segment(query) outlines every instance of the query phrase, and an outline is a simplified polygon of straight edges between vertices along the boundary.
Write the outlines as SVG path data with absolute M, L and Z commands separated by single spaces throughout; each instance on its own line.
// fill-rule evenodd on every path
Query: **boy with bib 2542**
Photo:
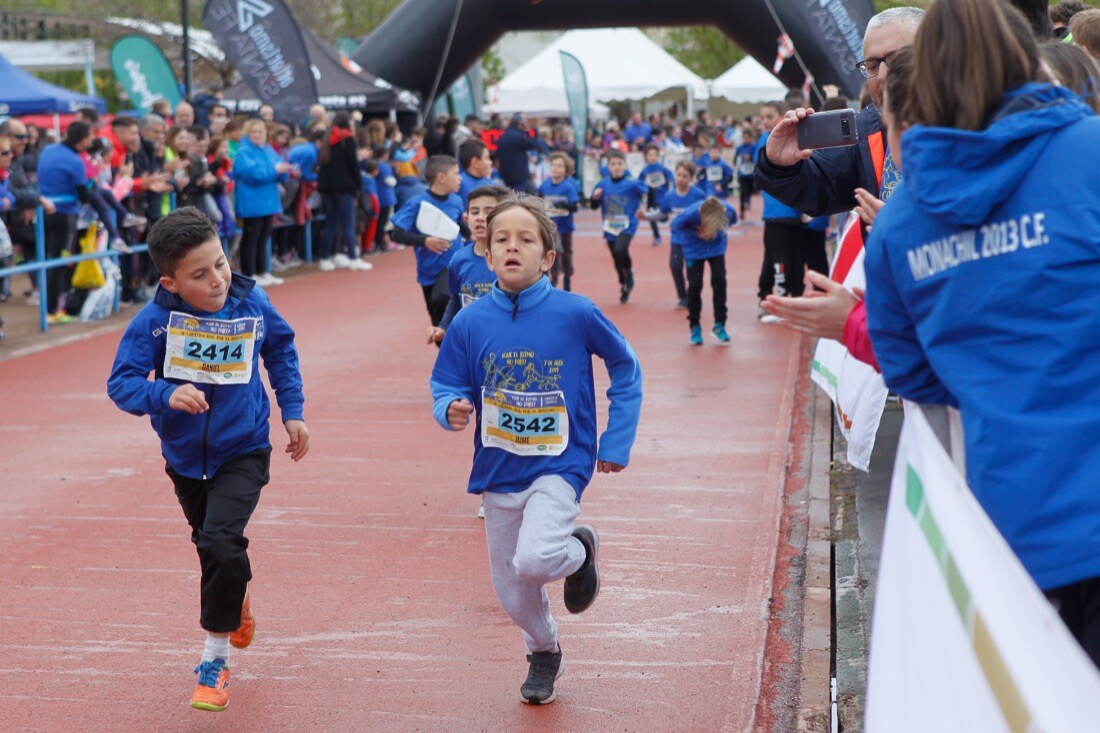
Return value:
M 595 470 L 617 473 L 627 466 L 641 407 L 642 385 L 639 363 L 629 344 L 593 303 L 585 298 L 553 288 L 545 275 L 553 264 L 556 227 L 537 198 L 521 197 L 500 202 L 489 215 L 487 263 L 499 279 L 489 294 L 460 311 L 448 330 L 431 376 L 435 418 L 445 429 L 464 430 L 475 412 L 474 456 L 468 491 L 482 495 L 492 583 L 506 612 L 522 631 L 530 666 L 520 697 L 529 704 L 545 704 L 555 700 L 554 681 L 562 672 L 562 654 L 545 584 L 565 578 L 564 599 L 568 611 L 579 614 L 593 604 L 599 589 L 597 532 L 589 526 L 574 526 L 582 493 Z M 608 427 L 598 442 L 592 355 L 604 359 L 610 378 Z
M 154 298 L 130 323 L 121 341 L 108 383 L 108 394 L 119 408 L 134 415 L 147 415 L 160 439 L 167 472 L 190 527 L 201 565 L 200 624 L 207 636 L 191 707 L 219 712 L 228 705 L 229 647 L 246 648 L 252 641 L 255 625 L 247 590 L 251 572 L 244 530 L 269 478 L 270 453 L 269 428 L 270 404 L 259 374 L 259 356 L 263 357 L 289 439 L 286 451 L 296 462 L 306 455 L 310 439 L 302 417 L 304 400 L 294 333 L 254 280 L 231 272 L 213 222 L 193 207 L 183 207 L 160 220 L 149 233 L 149 253 L 162 276 Z

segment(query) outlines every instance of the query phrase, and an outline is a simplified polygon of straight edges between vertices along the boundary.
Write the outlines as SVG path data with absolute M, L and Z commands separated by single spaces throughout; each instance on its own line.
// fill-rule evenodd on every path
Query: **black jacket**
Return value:
M 879 184 L 868 142 L 868 136 L 884 130 L 879 112 L 874 105 L 868 105 L 856 117 L 859 141 L 857 145 L 815 151 L 810 158 L 788 167 L 772 165 L 764 153 L 759 156 L 755 172 L 755 185 L 785 204 L 805 214 L 815 217 L 850 211 L 856 206 L 854 191 L 858 186 L 878 196 Z
M 327 163 L 320 163 L 318 167 L 318 192 L 325 194 L 344 194 L 357 195 L 362 187 L 359 170 L 359 164 L 357 150 L 357 143 L 354 137 L 349 137 L 330 147 L 330 158 Z
M 498 154 L 499 170 L 502 181 L 509 187 L 514 188 L 530 182 L 530 174 L 528 164 L 528 151 L 538 149 L 546 153 L 545 146 L 542 141 L 532 136 L 518 125 L 513 123 L 504 132 L 498 140 Z

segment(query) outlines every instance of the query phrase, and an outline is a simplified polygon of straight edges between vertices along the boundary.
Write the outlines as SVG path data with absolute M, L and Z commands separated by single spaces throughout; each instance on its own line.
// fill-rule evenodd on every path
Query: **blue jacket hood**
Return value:
M 974 131 L 916 126 L 905 132 L 902 142 L 904 173 L 908 190 L 919 208 L 956 226 L 971 227 L 984 222 L 995 208 L 1008 199 L 1029 173 L 1055 133 L 1093 113 L 1077 95 L 1065 88 L 1032 82 L 1007 93 L 992 121 L 984 130 Z

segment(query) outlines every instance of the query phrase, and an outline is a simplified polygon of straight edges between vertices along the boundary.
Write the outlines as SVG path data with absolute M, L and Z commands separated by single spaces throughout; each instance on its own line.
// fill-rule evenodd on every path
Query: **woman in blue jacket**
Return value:
M 240 272 L 263 285 L 277 284 L 278 280 L 265 271 L 261 249 L 270 237 L 274 216 L 283 210 L 277 183 L 286 179 L 293 166 L 281 158 L 267 142 L 268 135 L 266 123 L 259 119 L 251 119 L 245 126 L 245 138 L 241 142 L 231 171 L 235 182 L 235 195 L 236 213 L 243 221 L 243 231 L 240 247 Z
M 870 336 L 887 385 L 904 398 L 922 403 L 958 406 L 965 427 L 967 477 L 974 494 L 1040 588 L 1055 602 L 1064 621 L 1094 662 L 1100 663 L 1100 432 L 1100 300 L 1093 296 L 1100 277 L 1100 190 L 1096 185 L 1096 151 L 1100 149 L 1100 121 L 1077 95 L 1066 89 L 1039 82 L 1039 53 L 1025 18 L 1007 4 L 993 0 L 938 0 L 929 9 L 916 36 L 908 116 L 915 124 L 900 138 L 906 176 L 877 217 L 866 247 L 867 311 Z

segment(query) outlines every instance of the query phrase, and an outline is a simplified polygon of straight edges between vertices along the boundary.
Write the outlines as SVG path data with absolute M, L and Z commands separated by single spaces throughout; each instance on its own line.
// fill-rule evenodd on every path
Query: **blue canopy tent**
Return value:
M 0 77 L 4 82 L 0 87 L 0 115 L 53 114 L 71 113 L 83 108 L 93 108 L 102 113 L 106 113 L 106 103 L 104 99 L 90 96 L 59 87 L 42 80 L 14 65 L 6 58 L 0 55 Z

